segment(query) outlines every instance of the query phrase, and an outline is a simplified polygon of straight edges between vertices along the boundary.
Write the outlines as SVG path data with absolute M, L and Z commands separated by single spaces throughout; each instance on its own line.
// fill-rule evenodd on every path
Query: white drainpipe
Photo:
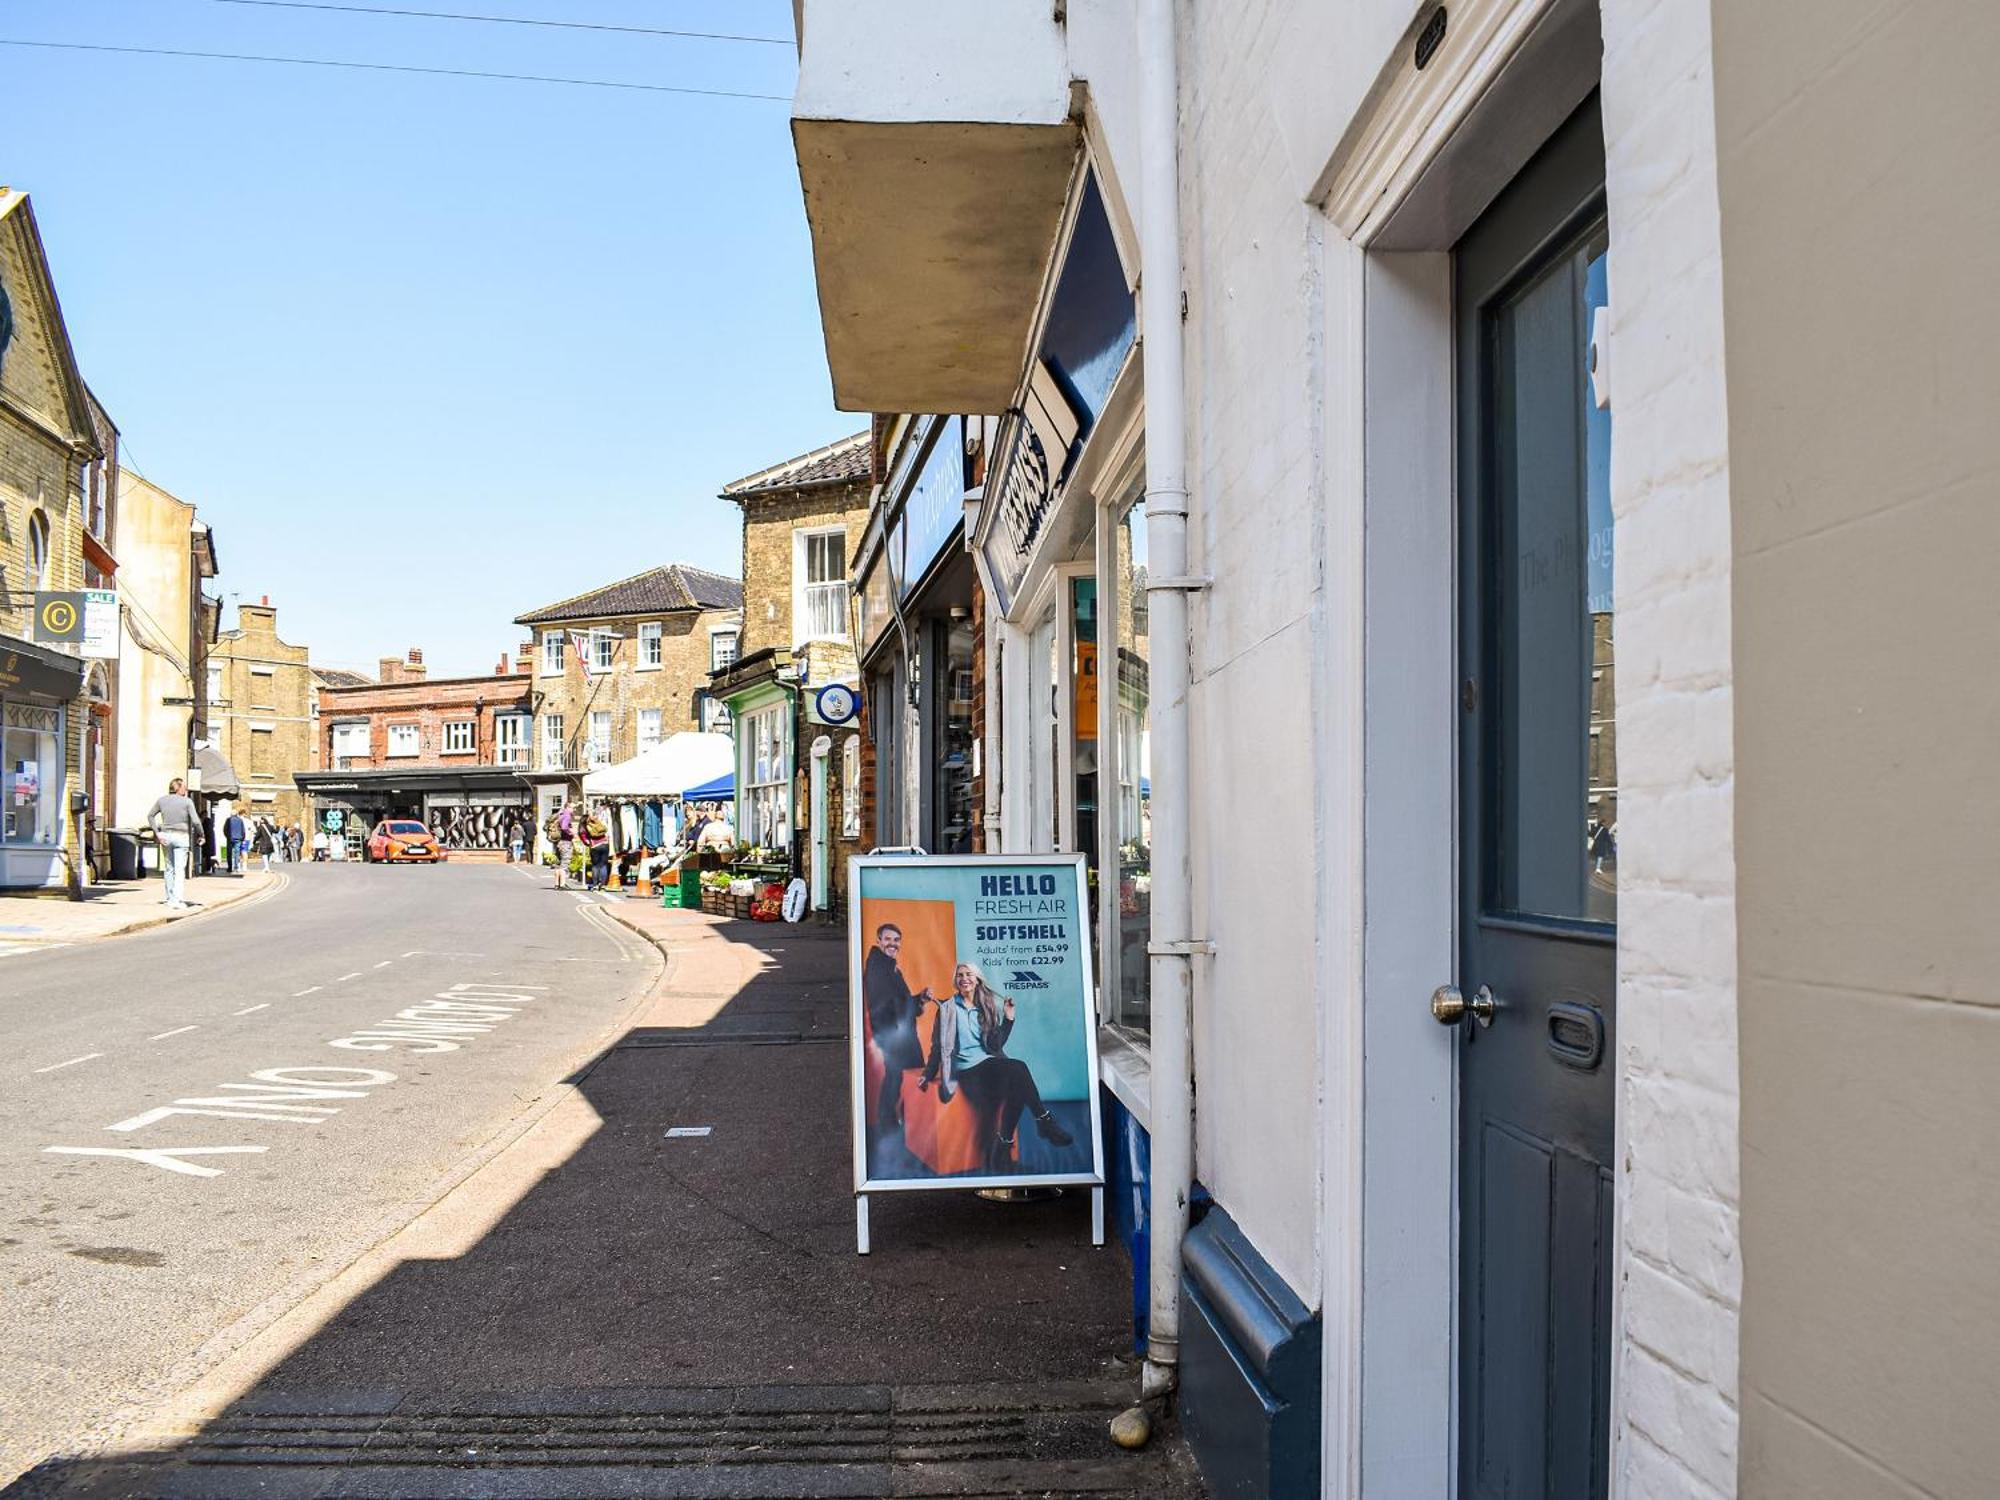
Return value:
M 1188 693 L 1191 655 L 1188 593 L 1202 584 L 1187 577 L 1186 426 L 1181 304 L 1182 276 L 1177 158 L 1178 99 L 1175 0 L 1138 0 L 1136 36 L 1141 80 L 1140 124 L 1142 351 L 1146 412 L 1145 453 L 1151 632 L 1150 725 L 1152 784 L 1150 1234 L 1150 1302 L 1144 1390 L 1150 1396 L 1174 1387 L 1179 1355 L 1179 1271 L 1193 1167 L 1191 1032 L 1192 955 L 1200 948 L 1191 931 L 1191 894 Z

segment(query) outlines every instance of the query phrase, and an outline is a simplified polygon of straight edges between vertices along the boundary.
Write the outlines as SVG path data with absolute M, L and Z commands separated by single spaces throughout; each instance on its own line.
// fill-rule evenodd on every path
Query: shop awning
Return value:
M 234 797 L 241 792 L 241 784 L 229 761 L 217 750 L 209 746 L 195 750 L 193 768 L 199 775 L 201 784 L 198 790 L 204 795 Z
M 586 797 L 679 798 L 687 787 L 707 781 L 733 768 L 733 741 L 725 734 L 686 732 L 674 734 L 658 745 L 625 762 L 588 773 L 582 782 Z
M 683 801 L 692 802 L 734 800 L 735 778 L 732 772 L 686 790 L 681 794 Z

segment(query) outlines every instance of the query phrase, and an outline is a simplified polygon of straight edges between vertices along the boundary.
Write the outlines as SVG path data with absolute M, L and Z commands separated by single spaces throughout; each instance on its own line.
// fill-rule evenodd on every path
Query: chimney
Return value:
M 407 654 L 407 662 L 404 668 L 404 681 L 421 681 L 426 678 L 427 672 L 421 648 L 410 648 Z
M 403 664 L 400 659 L 391 657 L 378 658 L 378 682 L 385 685 L 397 683 L 403 680 Z
M 530 674 L 534 668 L 536 648 L 536 641 L 532 637 L 521 643 L 516 655 L 515 673 L 523 675 Z
M 510 674 L 509 657 L 508 653 L 503 651 L 500 655 L 494 675 L 503 676 Z
M 260 604 L 264 607 L 270 607 L 270 601 L 268 593 L 261 596 Z

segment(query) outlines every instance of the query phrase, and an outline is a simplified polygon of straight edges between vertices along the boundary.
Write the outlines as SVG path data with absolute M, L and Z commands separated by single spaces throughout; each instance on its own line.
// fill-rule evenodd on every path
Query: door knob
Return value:
M 1450 1026 L 1459 1024 L 1469 1013 L 1482 1028 L 1491 1025 L 1496 1009 L 1495 999 L 1489 987 L 1482 984 L 1468 1001 L 1456 986 L 1447 984 L 1439 987 L 1434 991 L 1431 1001 L 1431 1010 L 1434 1017 L 1440 1024 Z

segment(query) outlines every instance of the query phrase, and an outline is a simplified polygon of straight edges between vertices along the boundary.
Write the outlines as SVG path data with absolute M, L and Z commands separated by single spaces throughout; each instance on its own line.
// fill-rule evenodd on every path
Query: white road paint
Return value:
M 384 960 L 377 963 L 374 967 L 378 969 L 390 966 L 395 960 Z
M 182 1161 L 182 1157 L 265 1152 L 269 1148 L 259 1145 L 171 1148 L 117 1148 L 52 1146 L 44 1148 L 45 1154 L 59 1154 L 119 1158 L 136 1161 L 180 1174 L 198 1177 L 211 1177 L 222 1175 L 222 1169 Z
M 423 950 L 411 950 L 400 955 L 400 957 L 407 959 L 418 955 Z
M 192 1024 L 150 1036 L 147 1040 L 154 1041 L 164 1039 L 198 1029 L 198 1025 Z
M 243 1016 L 269 1007 L 269 1002 L 265 1002 L 247 1007 L 232 1014 L 236 1016 Z
M 36 1074 L 48 1073 L 79 1064 L 106 1055 L 101 1052 L 93 1052 L 63 1062 L 32 1070 Z
M 339 983 L 345 982 L 361 976 L 361 971 L 355 971 L 338 977 L 334 982 Z
M 700 1138 L 709 1136 L 712 1132 L 713 1126 L 691 1126 L 671 1127 L 665 1133 L 664 1138 L 669 1139 L 692 1138 Z
M 399 1046 L 421 1053 L 450 1052 L 494 1029 L 500 1023 L 519 1013 L 514 1007 L 532 1004 L 537 995 L 525 992 L 546 990 L 546 986 L 470 983 L 460 983 L 420 1003 L 329 1043 L 332 1047 L 378 1053 Z
M 293 994 L 291 998 L 301 998 L 321 990 L 323 987 L 319 985 L 314 985 Z

